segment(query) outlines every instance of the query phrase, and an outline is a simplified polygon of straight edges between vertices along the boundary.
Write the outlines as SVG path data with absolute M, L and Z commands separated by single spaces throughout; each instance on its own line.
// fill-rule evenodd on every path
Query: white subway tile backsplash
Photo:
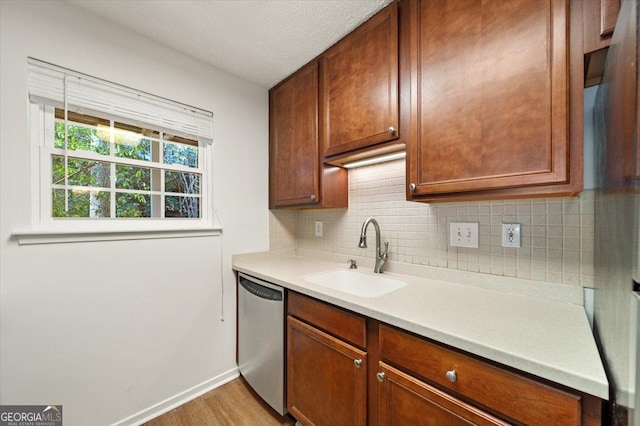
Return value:
M 367 217 L 375 217 L 379 222 L 383 241 L 389 241 L 390 261 L 409 263 L 579 286 L 593 286 L 594 199 L 592 190 L 587 190 L 578 197 L 562 198 L 436 203 L 418 203 L 405 201 L 405 170 L 403 160 L 349 170 L 349 209 L 288 211 L 276 210 L 271 212 L 270 228 L 271 248 L 299 248 L 349 256 L 374 257 L 373 230 L 369 229 L 369 249 L 358 249 L 357 244 L 361 226 Z M 479 222 L 479 247 L 475 249 L 448 247 L 450 221 Z M 501 243 L 501 223 L 520 223 L 522 227 L 521 248 L 502 248 Z M 314 225 L 316 220 L 324 221 L 324 237 L 314 237 Z

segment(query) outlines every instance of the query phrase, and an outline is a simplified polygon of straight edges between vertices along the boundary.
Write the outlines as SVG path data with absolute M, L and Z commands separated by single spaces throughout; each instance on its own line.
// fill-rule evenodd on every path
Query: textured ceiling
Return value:
M 266 87 L 271 87 L 316 56 L 393 0 L 67 0 L 72 3 L 167 46 Z

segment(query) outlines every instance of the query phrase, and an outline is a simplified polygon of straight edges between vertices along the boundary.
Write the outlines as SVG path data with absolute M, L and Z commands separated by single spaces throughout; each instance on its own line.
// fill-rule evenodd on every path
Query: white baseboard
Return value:
M 238 367 L 230 370 L 171 397 L 122 420 L 112 424 L 111 426 L 137 426 L 149 421 L 208 392 L 233 380 L 240 376 Z

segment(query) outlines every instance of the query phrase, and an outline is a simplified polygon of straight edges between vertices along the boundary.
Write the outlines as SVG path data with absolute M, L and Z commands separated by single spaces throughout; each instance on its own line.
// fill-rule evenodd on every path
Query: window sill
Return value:
M 69 231 L 29 229 L 20 229 L 12 231 L 12 239 L 17 240 L 19 245 L 51 244 L 62 243 L 96 242 L 103 241 L 137 240 L 150 239 L 185 238 L 198 237 L 219 236 L 222 232 L 222 227 L 202 227 L 204 228 L 162 229 L 123 230 L 87 231 L 83 230 Z

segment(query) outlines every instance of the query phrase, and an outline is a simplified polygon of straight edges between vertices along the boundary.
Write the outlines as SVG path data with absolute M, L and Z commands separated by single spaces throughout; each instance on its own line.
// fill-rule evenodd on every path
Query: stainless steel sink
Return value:
M 404 281 L 378 274 L 362 272 L 350 269 L 346 270 L 338 270 L 305 276 L 304 278 L 307 282 L 353 295 L 364 297 L 373 298 L 382 296 L 403 287 L 408 284 Z

